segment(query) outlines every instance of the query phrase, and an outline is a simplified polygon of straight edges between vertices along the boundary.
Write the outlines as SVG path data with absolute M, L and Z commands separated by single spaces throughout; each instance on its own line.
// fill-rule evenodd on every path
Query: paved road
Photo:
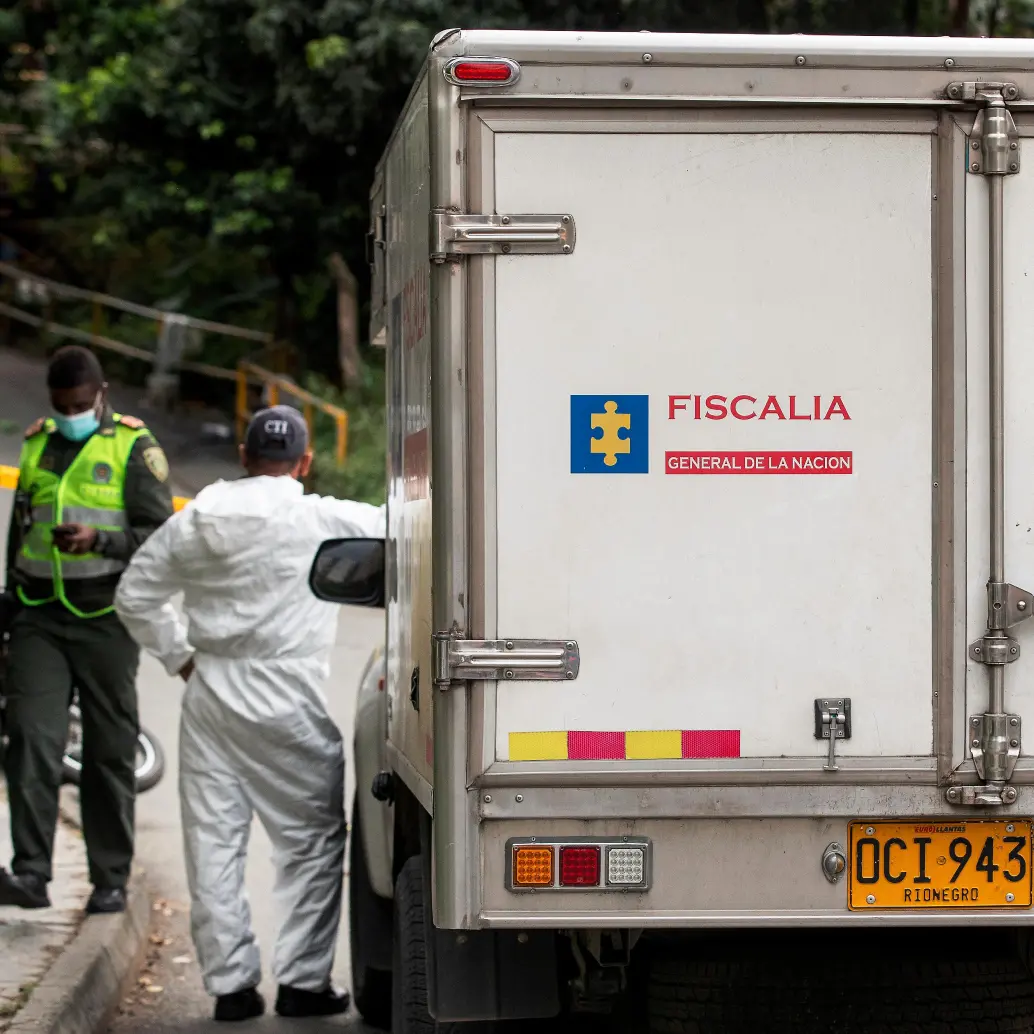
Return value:
M 149 954 L 136 986 L 111 1029 L 120 1034 L 192 1034 L 224 1028 L 210 1021 L 211 1003 L 202 990 L 189 936 L 178 805 L 176 760 L 181 683 L 168 677 L 154 659 L 144 656 L 138 681 L 142 722 L 158 737 L 169 759 L 166 777 L 154 790 L 140 798 L 138 806 L 138 869 L 158 898 Z M 359 673 L 383 629 L 383 612 L 343 609 L 328 691 L 331 710 L 350 747 L 355 695 Z M 15 433 L 0 433 L 0 464 L 16 464 L 21 440 L 18 430 L 46 412 L 47 404 L 42 364 L 0 349 L 0 422 L 10 422 Z M 170 456 L 176 491 L 196 492 L 207 479 L 235 476 L 231 454 L 192 448 L 193 429 L 167 421 L 160 434 Z M 277 922 L 271 905 L 272 875 L 269 842 L 256 823 L 250 850 L 248 885 L 256 932 L 268 960 Z M 139 410 L 138 393 L 113 387 L 113 403 L 145 416 L 157 431 L 160 422 Z M 12 493 L 0 490 L 0 554 L 6 539 Z M 343 922 L 335 978 L 347 986 L 349 964 Z M 315 1022 L 315 1027 L 332 1027 L 358 1034 L 367 1029 L 354 1017 Z M 290 1026 L 269 1016 L 257 1025 L 263 1030 Z M 348 800 L 355 784 L 349 765 Z M 266 985 L 267 998 L 275 997 L 275 988 Z

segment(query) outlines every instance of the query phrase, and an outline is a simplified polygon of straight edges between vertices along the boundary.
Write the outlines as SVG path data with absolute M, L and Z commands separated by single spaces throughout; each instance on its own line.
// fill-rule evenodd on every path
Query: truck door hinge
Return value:
M 828 739 L 828 753 L 826 763 L 823 767 L 824 771 L 835 772 L 839 770 L 836 760 L 835 753 L 837 739 L 851 739 L 851 698 L 819 698 L 814 700 L 814 733 L 816 740 Z
M 1020 150 L 1019 135 L 1012 115 L 1006 105 L 1020 96 L 1016 84 L 999 82 L 958 82 L 949 84 L 946 92 L 949 99 L 979 104 L 980 108 L 971 131 L 967 167 L 971 173 L 986 175 L 1015 175 L 1020 170 Z
M 431 214 L 430 238 L 431 260 L 438 263 L 466 255 L 496 255 L 500 254 L 533 255 L 570 254 L 574 251 L 576 235 L 574 217 L 568 214 L 550 215 L 478 215 L 434 210 Z
M 973 661 L 987 665 L 1002 665 L 1012 663 L 1020 657 L 1020 646 L 1016 640 L 1007 635 L 1007 631 L 1030 617 L 1034 614 L 1034 595 L 1013 585 L 1002 582 L 987 582 L 987 631 L 983 637 L 970 645 L 969 656 Z
M 449 633 L 436 633 L 433 638 L 434 685 L 445 690 L 455 681 L 568 681 L 577 678 L 580 666 L 578 643 L 571 640 L 469 640 L 457 638 Z
M 971 756 L 978 776 L 987 783 L 996 785 L 981 787 L 951 787 L 947 795 L 948 802 L 960 804 L 998 806 L 1016 801 L 1015 790 L 1001 785 L 1011 778 L 1020 754 L 1021 719 L 1015 714 L 987 712 L 969 717 L 967 729 Z M 1011 664 L 1020 657 L 1020 646 L 1017 640 L 1007 634 L 1010 629 L 1031 617 L 1034 612 L 1034 595 L 1009 583 L 989 581 L 987 585 L 987 630 L 983 637 L 970 645 L 969 656 L 972 661 L 991 667 Z
M 996 807 L 1015 803 L 1019 794 L 1015 787 L 1009 786 L 999 789 L 992 787 L 960 786 L 953 786 L 946 791 L 946 798 L 949 803 L 969 807 L 979 806 Z
M 1003 782 L 1011 778 L 1020 754 L 1021 719 L 1018 715 L 986 713 L 969 717 L 969 726 L 971 754 L 979 777 L 989 783 Z

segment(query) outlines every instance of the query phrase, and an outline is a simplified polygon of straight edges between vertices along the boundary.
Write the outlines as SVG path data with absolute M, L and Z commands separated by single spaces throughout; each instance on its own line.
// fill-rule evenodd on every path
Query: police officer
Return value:
M 62 765 L 73 686 L 78 692 L 83 726 L 81 809 L 93 892 L 86 907 L 89 913 L 123 911 L 133 852 L 136 744 L 139 729 L 136 690 L 139 650 L 112 610 L 116 584 L 136 548 L 173 513 L 166 456 L 139 419 L 111 412 L 100 362 L 88 349 L 70 345 L 54 353 L 47 376 L 53 414 L 28 428 L 22 450 L 17 494 L 8 538 L 7 588 L 14 587 L 19 605 L 11 626 L 6 684 L 6 731 L 10 740 L 5 759 L 14 852 L 11 873 L 0 868 L 0 903 L 28 908 L 47 907 Z

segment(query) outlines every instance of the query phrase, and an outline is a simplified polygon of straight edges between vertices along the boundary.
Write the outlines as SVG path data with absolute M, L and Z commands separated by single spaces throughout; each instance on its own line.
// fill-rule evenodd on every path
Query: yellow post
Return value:
M 103 327 L 103 323 L 104 317 L 103 312 L 103 308 L 99 300 L 95 299 L 92 304 L 92 314 L 91 329 L 94 336 L 99 336 Z
M 236 374 L 236 435 L 238 443 L 243 442 L 246 427 L 247 411 L 247 393 L 248 381 L 246 373 L 242 366 L 238 366 Z
M 347 412 L 341 412 L 336 416 L 337 430 L 336 455 L 337 466 L 340 468 L 344 466 L 347 449 Z
M 312 447 L 314 442 L 314 414 L 312 402 L 306 401 L 303 408 L 303 412 L 309 435 L 310 447 Z
M 269 406 L 275 406 L 279 404 L 279 383 L 275 380 L 269 380 Z

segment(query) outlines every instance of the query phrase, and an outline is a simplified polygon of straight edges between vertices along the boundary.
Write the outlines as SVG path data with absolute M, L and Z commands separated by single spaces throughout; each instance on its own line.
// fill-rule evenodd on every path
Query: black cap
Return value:
M 294 408 L 284 405 L 278 405 L 257 412 L 252 418 L 245 435 L 245 452 L 248 458 L 287 462 L 299 460 L 308 449 L 308 430 L 302 415 Z

